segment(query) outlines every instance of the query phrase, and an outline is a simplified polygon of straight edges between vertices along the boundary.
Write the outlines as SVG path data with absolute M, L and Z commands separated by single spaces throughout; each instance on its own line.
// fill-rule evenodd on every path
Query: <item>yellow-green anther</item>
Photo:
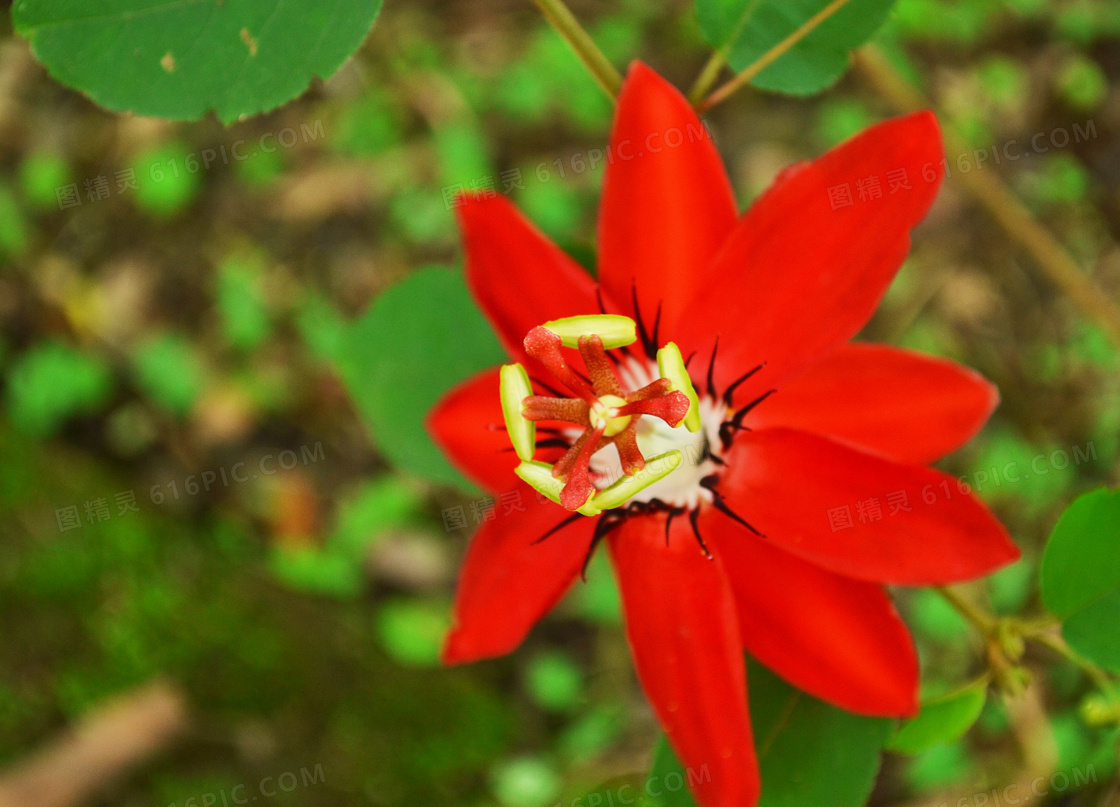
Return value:
M 672 389 L 684 393 L 690 401 L 690 407 L 683 421 L 683 425 L 692 433 L 697 433 L 701 427 L 701 419 L 698 396 L 689 377 L 680 349 L 674 342 L 668 342 L 657 353 L 658 370 L 661 377 L 668 379 L 672 385 Z
M 521 462 L 515 469 L 515 474 L 539 493 L 554 502 L 560 505 L 560 495 L 564 484 L 552 475 L 553 466 L 543 462 L 530 460 Z M 593 492 L 584 505 L 576 511 L 585 516 L 598 516 L 602 511 L 597 505 L 597 498 Z
M 500 371 L 500 398 L 505 423 L 510 440 L 520 460 L 532 460 L 536 446 L 535 423 L 522 417 L 522 406 L 525 398 L 534 394 L 526 370 L 519 364 L 503 365 Z
M 595 506 L 601 510 L 606 510 L 624 505 L 629 499 L 644 489 L 667 476 L 680 466 L 682 459 L 681 451 L 674 449 L 647 460 L 645 469 L 631 476 L 623 476 L 611 485 L 600 491 L 593 499 Z
M 580 336 L 598 335 L 602 341 L 605 349 L 613 349 L 629 345 L 637 341 L 636 321 L 624 316 L 602 314 L 569 317 L 546 322 L 543 327 L 559 336 L 566 347 L 578 347 Z

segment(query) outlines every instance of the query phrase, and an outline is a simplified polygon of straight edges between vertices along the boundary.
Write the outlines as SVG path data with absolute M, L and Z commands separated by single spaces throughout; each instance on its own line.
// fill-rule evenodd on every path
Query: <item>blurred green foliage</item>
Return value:
M 585 265 L 594 266 L 595 206 L 604 168 L 574 171 L 571 157 L 605 145 L 612 107 L 561 39 L 528 9 L 520 16 L 481 6 L 460 12 L 424 4 L 396 9 L 340 76 L 285 110 L 226 128 L 109 117 L 37 76 L 26 80 L 0 183 L 0 368 L 4 371 L 0 428 L 0 621 L 0 760 L 15 763 L 103 701 L 160 676 L 183 686 L 203 728 L 107 796 L 115 807 L 153 807 L 323 762 L 326 782 L 285 796 L 296 807 L 380 804 L 542 805 L 641 782 L 655 731 L 630 670 L 616 588 L 604 552 L 593 560 L 588 576 L 512 657 L 452 670 L 437 669 L 455 571 L 469 533 L 444 531 L 437 510 L 457 502 L 463 480 L 430 445 L 420 423 L 433 401 L 456 381 L 505 358 L 461 282 L 459 260 L 452 194 L 467 189 L 503 192 Z M 1120 446 L 1120 354 L 1101 330 L 1079 318 L 961 195 L 950 176 L 943 200 L 915 237 L 915 251 L 866 336 L 956 358 L 997 381 L 1004 403 L 975 442 L 941 464 L 973 485 L 1009 525 L 1026 558 L 969 590 L 997 614 L 1042 616 L 1037 574 L 1047 530 L 1077 493 L 1111 482 Z M 1115 126 L 1106 121 L 1120 22 L 1120 7 L 1104 0 L 899 0 L 876 43 L 938 102 L 942 121 L 980 149 L 1096 119 L 1096 136 L 1043 154 L 974 170 L 998 172 L 1081 255 L 1096 258 L 1119 232 L 1111 199 Z M 797 102 L 745 92 L 709 118 L 737 189 L 763 186 L 781 165 L 817 154 L 891 112 L 855 74 L 818 99 Z M 899 800 L 999 777 L 1020 761 L 1010 714 L 994 692 L 969 733 L 908 759 L 887 755 L 882 781 Z M 707 55 L 693 7 L 632 1 L 588 11 L 590 32 L 619 68 L 639 56 L 686 88 Z M 842 804 L 867 790 L 888 727 L 810 704 L 816 736 L 795 736 L 779 753 L 816 803 Z M 977 676 L 984 651 L 972 628 L 933 591 L 893 591 L 921 650 L 926 700 L 954 692 Z M 1085 723 L 1092 682 L 1073 665 L 1033 651 L 1027 659 L 1043 690 L 1063 770 L 1095 764 L 1102 784 L 1115 766 L 1116 730 Z M 323 440 L 329 461 L 186 495 L 186 477 L 246 462 Z M 322 119 L 327 137 L 224 164 L 200 167 L 203 150 Z M 856 725 L 848 768 L 811 768 L 812 743 L 840 746 L 832 721 Z M 756 721 L 790 691 L 772 675 L 751 671 Z M 1059 469 L 1049 457 L 1093 444 L 1087 461 Z M 74 182 L 82 206 L 61 209 L 59 191 Z M 118 514 L 117 494 L 133 491 L 140 511 Z M 108 197 L 91 199 L 87 180 L 108 178 Z M 121 192 L 114 173 L 132 169 L 137 188 Z M 78 525 L 62 530 L 58 511 L 74 507 Z M 408 538 L 433 549 L 434 560 L 411 550 Z

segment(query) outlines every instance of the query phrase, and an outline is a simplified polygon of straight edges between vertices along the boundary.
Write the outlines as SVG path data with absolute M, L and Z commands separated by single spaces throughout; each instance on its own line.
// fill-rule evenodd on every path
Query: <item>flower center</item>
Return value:
M 605 437 L 613 437 L 625 430 L 632 420 L 632 416 L 619 414 L 619 408 L 626 405 L 626 400 L 616 395 L 607 394 L 599 398 L 591 407 L 591 424 L 593 428 L 602 429 Z
M 696 433 L 680 428 L 673 428 L 661 419 L 644 418 L 637 424 L 636 437 L 639 449 L 645 456 L 658 456 L 675 450 L 681 453 L 681 466 L 672 473 L 655 481 L 632 496 L 630 502 L 662 503 L 673 508 L 695 509 L 703 502 L 712 502 L 712 492 L 701 484 L 702 479 L 719 472 L 720 467 L 712 452 L 720 446 L 719 429 L 727 414 L 727 406 L 721 401 L 706 396 L 698 400 L 700 427 Z M 589 469 L 592 478 L 601 485 L 620 479 L 624 475 L 617 452 L 608 447 L 596 452 L 591 458 Z M 619 365 L 619 374 L 624 382 L 639 386 L 650 382 L 657 371 L 656 365 L 637 359 L 632 359 Z M 573 429 L 565 434 L 570 438 L 577 436 Z
M 701 428 L 700 406 L 676 344 L 668 343 L 658 351 L 657 378 L 648 369 L 640 385 L 634 382 L 641 375 L 631 371 L 624 387 L 606 350 L 628 346 L 637 340 L 636 323 L 625 316 L 605 315 L 561 319 L 532 329 L 523 341 L 528 355 L 540 362 L 573 397 L 535 395 L 524 368 L 516 364 L 501 368 L 501 397 L 507 430 L 521 461 L 516 473 L 530 485 L 569 510 L 592 516 L 626 504 L 644 490 L 660 483 L 681 466 L 683 457 L 680 447 L 690 441 L 666 437 L 684 425 L 690 433 Z M 553 466 L 534 460 L 537 422 L 552 421 L 569 424 L 565 431 L 573 440 L 565 453 Z M 603 474 L 598 457 L 607 449 L 617 457 L 618 475 Z M 586 370 L 586 375 L 570 367 L 565 349 L 577 348 Z M 645 452 L 658 451 L 647 463 Z

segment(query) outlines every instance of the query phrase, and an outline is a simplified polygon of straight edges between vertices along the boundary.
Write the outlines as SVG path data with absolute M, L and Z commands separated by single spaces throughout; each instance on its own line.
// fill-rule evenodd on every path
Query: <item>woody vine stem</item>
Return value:
M 1025 641 L 1032 641 L 1055 652 L 1084 671 L 1110 701 L 1120 696 L 1115 687 L 1115 683 L 1107 673 L 1075 652 L 1060 635 L 1058 622 L 1051 620 L 1030 621 L 999 617 L 986 611 L 955 588 L 937 587 L 936 591 L 963 617 L 973 626 L 986 642 L 990 665 L 997 680 L 1014 692 L 1013 670 L 1025 651 Z

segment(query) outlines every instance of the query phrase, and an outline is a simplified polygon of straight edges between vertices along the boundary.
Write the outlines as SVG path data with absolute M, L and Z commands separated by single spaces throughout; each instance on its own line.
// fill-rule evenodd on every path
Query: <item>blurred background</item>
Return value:
M 455 191 L 489 189 L 511 196 L 545 232 L 590 267 L 601 171 L 586 156 L 606 144 L 611 104 L 528 1 L 390 3 L 363 48 L 332 78 L 278 111 L 224 128 L 213 119 L 184 124 L 108 113 L 50 79 L 6 22 L 0 52 L 0 786 L 3 807 L 26 807 L 28 782 L 49 782 L 62 806 L 204 807 L 258 800 L 295 807 L 460 804 L 536 807 L 571 801 L 604 783 L 642 780 L 658 729 L 634 681 L 609 571 L 603 560 L 512 657 L 446 671 L 436 662 L 458 564 L 472 529 L 490 506 L 477 492 L 425 482 L 409 463 L 392 463 L 399 435 L 380 433 L 345 351 L 360 348 L 366 311 L 388 286 L 422 267 L 462 265 L 452 209 Z M 1004 402 L 980 438 L 942 465 L 980 490 L 1025 550 L 1025 560 L 973 589 L 997 613 L 1037 613 L 1037 554 L 1057 515 L 1079 492 L 1120 480 L 1120 354 L 961 189 L 960 173 L 987 171 L 1004 180 L 1114 297 L 1120 290 L 1120 5 L 1112 0 L 901 0 L 876 45 L 906 74 L 921 77 L 942 121 L 963 136 L 969 151 L 949 155 L 949 179 L 889 297 L 864 336 L 955 358 L 997 382 Z M 1051 656 L 1028 655 L 1037 683 L 1013 703 L 993 698 L 966 739 L 910 758 L 888 756 L 872 804 L 939 804 L 1011 782 L 1025 763 L 1084 777 L 1081 790 L 1055 782 L 1036 804 L 1104 804 L 1117 760 L 1115 734 L 1087 728 L 1076 708 L 1088 686 L 1076 668 Z M 894 111 L 857 69 L 823 97 L 800 101 L 746 90 L 712 112 L 709 122 L 744 206 L 788 163 L 815 155 Z M 571 3 L 617 66 L 637 56 L 687 88 L 708 56 L 690 2 Z M 981 671 L 982 651 L 966 623 L 931 591 L 899 591 L 899 602 L 920 643 L 929 694 L 955 687 Z

